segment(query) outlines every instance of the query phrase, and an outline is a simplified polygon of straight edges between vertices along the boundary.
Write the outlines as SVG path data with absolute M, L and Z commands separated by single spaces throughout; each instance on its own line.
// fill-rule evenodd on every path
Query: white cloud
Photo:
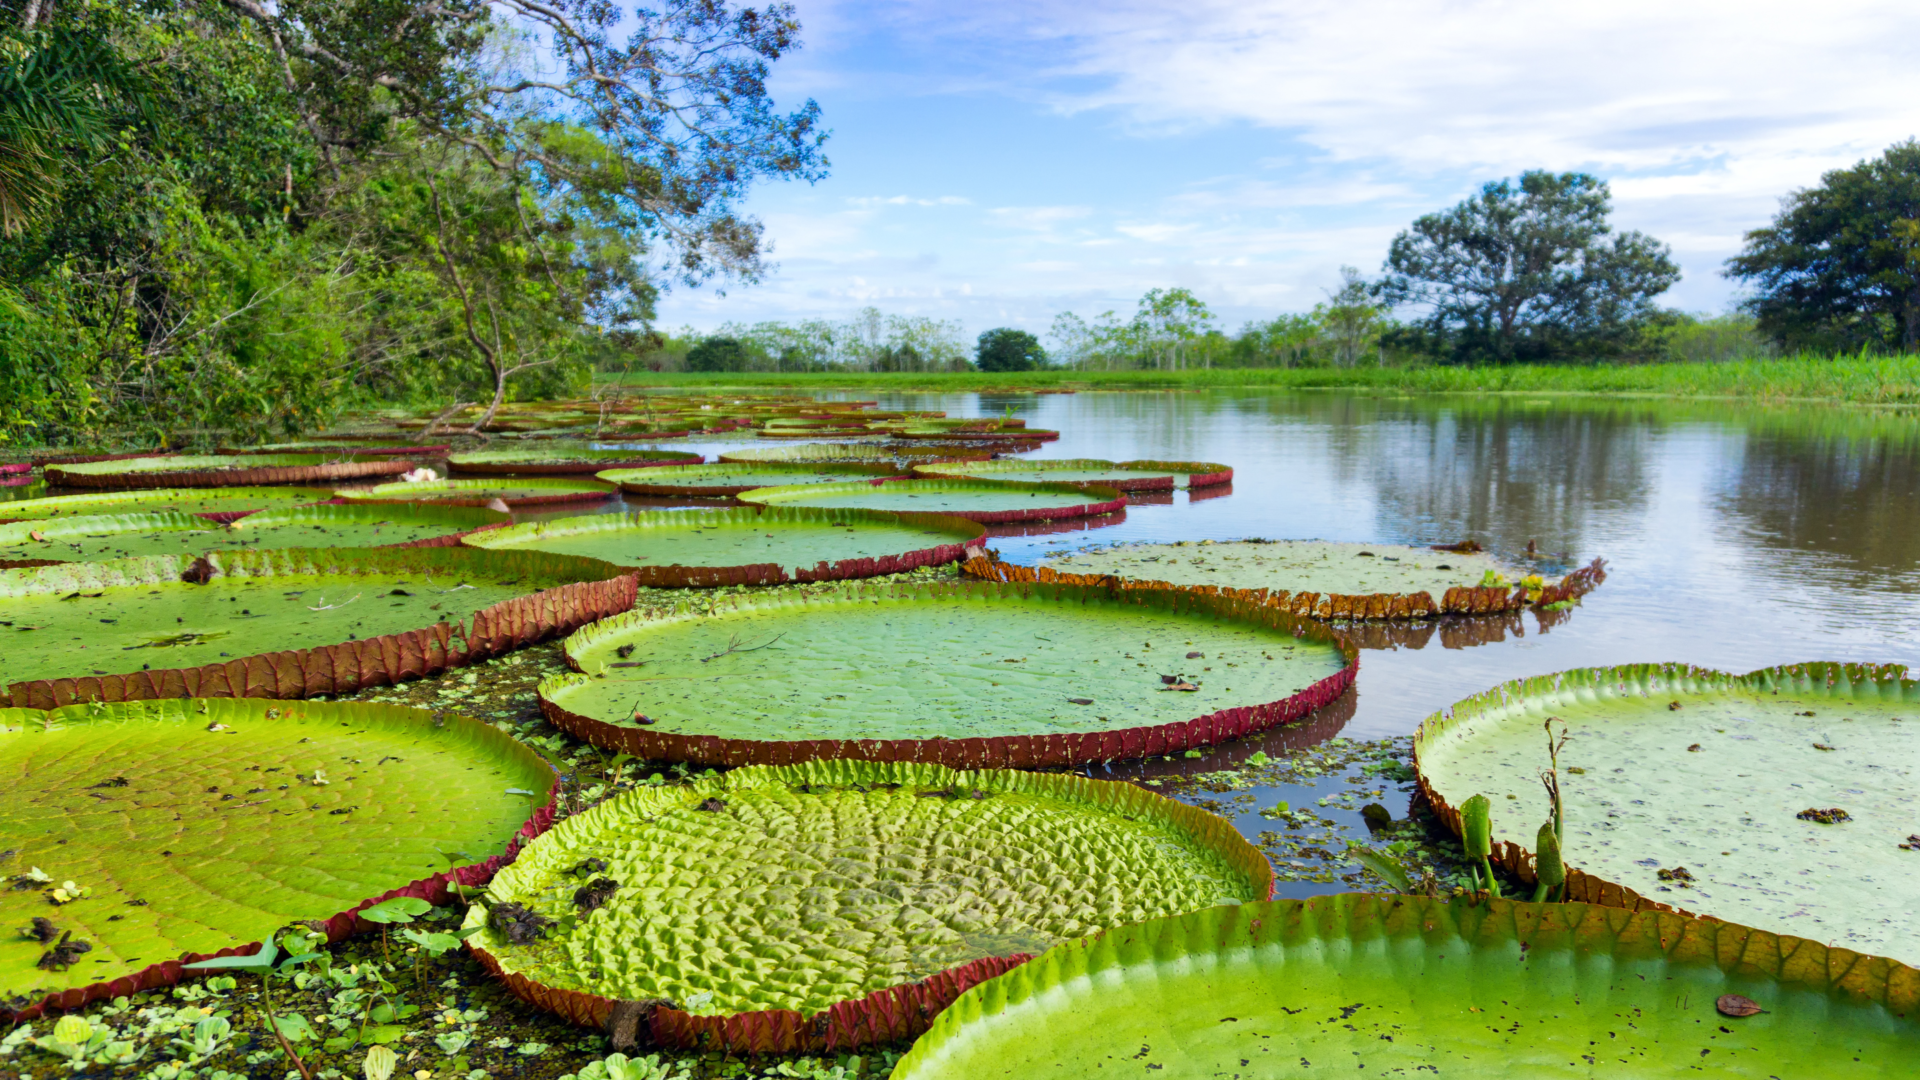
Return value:
M 905 206 L 932 207 L 937 206 L 962 206 L 971 204 L 971 200 L 960 196 L 942 196 L 935 198 L 917 198 L 904 195 L 898 195 L 889 197 L 850 197 L 846 199 L 847 204 L 862 207 Z
M 766 216 L 783 272 L 751 295 L 788 311 L 881 296 L 924 314 L 1002 320 L 1002 312 L 1123 307 L 1152 285 L 1185 284 L 1224 310 L 1310 307 L 1345 262 L 1374 270 L 1392 234 L 1417 215 L 1455 202 L 1481 181 L 1537 167 L 1594 171 L 1612 182 L 1620 223 L 1669 241 L 1688 270 L 1673 302 L 1715 308 L 1732 292 L 1717 269 L 1787 192 L 1920 132 L 1920 4 L 1912 1 L 1620 0 L 1605 4 L 1502 0 L 1075 0 L 980 0 L 960 8 L 931 0 L 807 0 L 801 11 L 811 27 L 801 82 L 810 88 L 866 87 L 900 102 L 899 123 L 914 123 L 912 100 L 1020 102 L 1133 143 L 1145 157 L 1161 153 L 1165 135 L 1225 128 L 1268 140 L 1251 158 L 1224 164 L 1202 154 L 1135 186 L 1109 168 L 1070 184 L 1039 176 L 1027 196 L 988 171 L 941 163 L 916 180 L 846 178 L 870 190 L 956 190 L 948 196 L 861 196 Z M 879 216 L 895 207 L 952 207 L 952 213 L 913 215 Z

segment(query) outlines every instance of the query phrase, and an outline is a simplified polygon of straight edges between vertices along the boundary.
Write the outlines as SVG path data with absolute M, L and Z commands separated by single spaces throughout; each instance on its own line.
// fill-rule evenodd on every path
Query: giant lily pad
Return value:
M 64 516 L 151 513 L 195 514 L 217 522 L 227 522 L 263 509 L 311 504 L 329 498 L 330 492 L 318 489 L 291 487 L 235 487 L 190 489 L 141 489 L 44 497 L 0 503 L 0 520 L 50 519 Z
M 1438 613 L 1481 614 L 1518 610 L 1530 604 L 1552 604 L 1580 597 L 1606 579 L 1602 559 L 1553 582 L 1527 576 L 1483 555 L 1396 545 L 1258 540 L 1222 543 L 1212 541 L 1119 545 L 1049 558 L 1038 567 L 1020 567 L 990 559 L 968 563 L 967 572 L 992 580 L 1073 583 L 1114 583 L 1124 588 L 1219 591 L 1317 618 L 1361 619 L 1418 617 Z
M 835 483 L 898 476 L 900 471 L 891 464 L 843 463 L 722 463 L 628 470 L 611 470 L 597 474 L 600 480 L 617 484 L 629 494 L 698 497 L 726 497 L 757 488 L 802 484 Z
M 362 490 L 340 490 L 337 495 L 354 501 L 395 502 L 427 501 L 452 506 L 486 506 L 497 500 L 512 508 L 578 502 L 603 501 L 616 495 L 619 490 L 611 485 L 583 479 L 533 479 L 473 479 L 386 483 Z
M 878 485 L 865 482 L 789 485 L 759 489 L 739 494 L 740 501 L 768 506 L 798 506 L 948 514 L 984 523 L 1073 518 L 1114 512 L 1126 504 L 1125 496 L 1113 489 L 1062 484 L 1029 484 L 1007 481 L 963 479 L 889 481 Z
M 319 454 L 244 454 L 236 455 L 171 456 L 140 458 L 51 466 L 44 471 L 48 483 L 63 486 L 112 489 L 237 486 L 304 483 L 402 474 L 414 468 L 410 461 L 380 456 L 353 461 Z
M 975 585 L 846 586 L 820 595 L 739 595 L 694 607 L 638 611 L 594 625 L 567 639 L 567 658 L 582 673 L 551 678 L 540 685 L 543 707 L 553 722 L 601 746 L 641 756 L 729 764 L 790 762 L 825 757 L 936 761 L 959 765 L 1022 766 L 1071 764 L 1165 753 L 1232 738 L 1297 718 L 1336 698 L 1352 680 L 1358 655 L 1316 624 L 1282 612 L 1219 598 L 1062 587 Z
M 1811 664 L 1766 669 L 1742 676 L 1678 665 L 1646 665 L 1573 671 L 1514 682 L 1468 699 L 1425 721 L 1415 739 L 1421 782 L 1441 817 L 1458 827 L 1458 807 L 1475 793 L 1492 799 L 1495 853 L 1511 868 L 1531 876 L 1530 849 L 1548 806 L 1536 774 L 1547 766 L 1546 718 L 1569 736 L 1560 759 L 1570 897 L 1629 906 L 1657 904 L 1909 961 L 1920 960 L 1920 842 L 1913 808 L 1920 795 L 1920 683 L 1904 678 L 1904 669 Z
M 1170 462 L 1139 460 L 1118 462 L 1090 459 L 1035 460 L 1027 459 L 1000 459 L 974 463 L 939 463 L 914 466 L 915 475 L 931 477 L 956 476 L 1104 486 L 1130 492 L 1202 487 L 1229 483 L 1234 475 L 1230 466 L 1203 462 Z
M 527 644 L 632 606 L 635 581 L 604 562 L 527 552 L 486 552 L 465 548 L 220 551 L 200 558 L 154 556 L 0 571 L 0 631 L 7 645 L 0 662 L 16 706 L 51 707 L 79 700 L 196 696 L 300 697 L 318 693 L 342 693 L 429 674 Z
M 494 550 L 533 550 L 598 559 L 636 571 L 643 585 L 669 587 L 816 581 L 877 576 L 956 561 L 986 532 L 982 526 L 960 518 L 814 509 L 756 509 L 655 511 L 615 515 L 589 515 L 526 523 L 467 537 L 467 545 Z
M 447 459 L 450 467 L 458 472 L 483 475 L 541 475 L 588 474 L 611 469 L 635 469 L 679 465 L 697 465 L 705 460 L 701 454 L 676 451 L 618 449 L 601 450 L 575 446 L 571 447 L 545 447 L 538 449 L 488 450 L 454 454 Z
M 258 511 L 225 526 L 193 514 L 165 513 L 79 516 L 0 524 L 0 560 L 82 561 L 162 554 L 189 555 L 243 548 L 452 546 L 462 534 L 508 521 L 509 515 L 481 509 L 410 503 L 351 506 L 315 505 Z
M 519 995 L 581 1023 L 607 1028 L 620 1003 L 651 1002 L 647 1032 L 656 1043 L 760 1051 L 848 1046 L 910 1035 L 963 987 L 1066 939 L 1142 918 L 1267 898 L 1273 878 L 1264 858 L 1222 820 L 1130 785 L 1066 775 L 1004 771 L 958 772 L 926 764 L 813 762 L 793 767 L 744 769 L 685 787 L 632 791 L 556 827 L 495 879 L 486 906 L 469 911 L 470 945 Z
M 775 447 L 755 447 L 726 451 L 717 456 L 720 462 L 893 462 L 899 460 L 987 460 L 993 456 L 989 450 L 954 450 L 921 446 L 905 446 L 875 442 L 859 443 L 815 443 Z
M 1920 1050 L 1920 973 L 1904 965 L 1726 923 L 1584 905 L 1445 902 L 1425 897 L 1346 895 L 1215 908 L 1126 927 L 1059 947 L 967 992 L 939 1017 L 892 1073 L 894 1080 L 980 1080 L 1035 1077 L 1146 1076 L 1162 1080 L 1213 1080 L 1224 1077 L 1438 1076 L 1586 1079 L 1595 1077 L 1886 1078 L 1908 1075 Z M 1763 1012 L 1747 1016 L 1730 995 L 1758 1003 Z
M 523 836 L 536 835 L 550 819 L 555 776 L 536 754 L 490 726 L 462 717 L 385 705 L 176 700 L 38 710 L 0 709 L 0 771 L 7 785 L 7 812 L 0 816 L 0 844 L 10 852 L 6 875 L 26 887 L 0 890 L 0 997 L 17 1013 L 46 1001 L 64 1008 L 173 981 L 183 960 L 240 951 L 294 920 L 329 920 L 330 936 L 343 937 L 354 923 L 353 909 L 396 892 L 444 901 L 448 871 L 457 865 L 463 884 L 482 885 Z M 64 938 L 74 963 L 42 962 Z M 54 891 L 69 881 L 86 891 L 78 898 Z

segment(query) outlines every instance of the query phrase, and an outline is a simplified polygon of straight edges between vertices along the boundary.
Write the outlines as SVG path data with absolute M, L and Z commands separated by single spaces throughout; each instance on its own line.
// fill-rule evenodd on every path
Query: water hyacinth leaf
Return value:
M 893 480 L 877 485 L 863 482 L 790 485 L 746 491 L 737 496 L 741 501 L 758 505 L 949 514 L 984 523 L 1063 519 L 1111 513 L 1125 506 L 1125 496 L 1113 489 L 1094 486 L 1084 488 L 1063 484 L 1029 484 L 1010 481 L 958 479 Z
M 845 586 L 818 595 L 732 595 L 713 604 L 638 611 L 588 627 L 567 639 L 567 660 L 584 674 L 551 678 L 539 686 L 544 710 L 553 722 L 602 747 L 645 757 L 722 763 L 785 763 L 819 756 L 938 761 L 963 765 L 1025 766 L 1138 757 L 1221 741 L 1295 719 L 1337 698 L 1351 681 L 1358 654 L 1311 621 L 1218 598 L 1037 586 L 891 584 Z M 1168 675 L 1183 675 L 1193 691 L 1171 692 Z
M 691 786 L 631 791 L 565 822 L 528 848 L 467 917 L 468 946 L 520 996 L 580 1023 L 604 1028 L 620 1002 L 667 1001 L 648 1020 L 654 1042 L 760 1051 L 849 1046 L 908 1035 L 965 984 L 1063 940 L 1139 918 L 1267 897 L 1272 875 L 1263 857 L 1219 818 L 1127 785 L 1067 775 L 992 770 L 962 773 L 927 764 L 842 762 L 741 769 Z
M 126 490 L 44 497 L 0 503 L 0 520 L 32 519 L 41 520 L 70 516 L 159 513 L 206 515 L 215 521 L 225 521 L 266 509 L 307 505 L 326 500 L 331 493 L 324 489 L 289 487 L 231 487 L 226 488 Z
M 901 475 L 899 467 L 889 463 L 844 462 L 839 464 L 766 462 L 762 463 L 724 463 L 672 466 L 660 468 L 610 470 L 596 474 L 599 480 L 617 484 L 627 493 L 656 496 L 724 497 L 759 488 L 802 484 L 835 483 Z
M 1728 923 L 1578 904 L 1544 905 L 1349 894 L 1217 908 L 1114 930 L 1062 946 L 971 990 L 940 1015 L 894 1070 L 893 1080 L 978 1080 L 1046 1076 L 1139 1075 L 1171 1080 L 1229 1077 L 1422 1075 L 1586 1079 L 1593 1077 L 1889 1078 L 1908 1075 L 1920 1050 L 1920 973 L 1894 961 L 1866 958 Z M 1768 1012 L 1732 1024 L 1715 1008 L 1716 997 L 1731 991 L 1767 1003 Z
M 1415 738 L 1421 784 L 1442 820 L 1460 828 L 1459 804 L 1482 791 L 1501 807 L 1491 839 L 1494 859 L 1524 879 L 1532 880 L 1538 839 L 1531 824 L 1552 817 L 1548 795 L 1536 778 L 1549 762 L 1539 734 L 1547 716 L 1568 732 L 1558 774 L 1565 814 L 1563 857 L 1568 899 L 1634 906 L 1657 905 L 1738 922 L 1776 933 L 1797 933 L 1865 953 L 1920 962 L 1920 890 L 1912 808 L 1920 797 L 1920 688 L 1901 668 L 1805 663 L 1738 675 L 1674 664 L 1576 670 L 1509 683 L 1466 700 L 1426 720 Z M 1843 810 L 1849 819 L 1832 825 L 1799 816 L 1810 808 Z
M 335 495 L 356 502 L 429 502 L 453 506 L 485 507 L 496 500 L 512 508 L 571 503 L 603 501 L 616 495 L 619 488 L 588 479 L 511 479 L 454 479 L 380 484 L 367 489 L 341 489 Z
M 681 451 L 610 449 L 596 449 L 585 446 L 548 446 L 531 449 L 492 449 L 458 453 L 449 456 L 448 465 L 456 472 L 478 475 L 545 475 L 590 474 L 609 469 L 632 470 L 701 463 L 705 459 L 700 454 Z
M 458 548 L 228 550 L 197 559 L 153 556 L 0 571 L 0 670 L 17 705 L 48 707 L 77 700 L 240 695 L 286 697 L 343 692 L 434 672 L 537 640 L 631 606 L 633 580 L 601 562 L 525 552 L 487 552 Z
M 24 935 L 0 938 L 0 995 L 18 1008 L 54 997 L 65 1007 L 177 979 L 181 962 L 227 951 L 255 953 L 211 959 L 196 970 L 249 970 L 272 964 L 277 954 L 269 935 L 295 920 L 329 920 L 321 940 L 349 932 L 352 908 L 406 889 L 405 907 L 420 913 L 445 895 L 441 849 L 481 852 L 465 884 L 479 884 L 516 837 L 544 826 L 548 814 L 501 790 L 511 784 L 552 791 L 557 777 L 536 754 L 489 726 L 461 717 L 385 705 L 175 698 L 151 702 L 78 705 L 52 711 L 0 709 L 0 768 L 9 782 L 8 814 L 0 815 L 0 846 L 90 889 L 85 899 L 50 906 L 44 886 L 0 890 L 0 926 L 27 926 L 38 915 L 89 946 L 76 964 L 43 964 L 49 946 Z
M 868 577 L 956 561 L 986 533 L 982 526 L 960 518 L 926 515 L 903 516 L 879 512 L 776 508 L 709 511 L 691 510 L 592 515 L 525 523 L 467 537 L 465 544 L 489 550 L 530 550 L 598 559 L 637 571 L 643 585 L 664 587 L 748 584 Z
M 153 513 L 76 516 L 0 524 L 0 559 L 19 560 L 88 561 L 150 555 L 199 555 L 214 551 L 256 548 L 394 547 L 456 542 L 460 534 L 509 521 L 508 515 L 477 508 L 432 506 L 427 504 L 370 505 L 366 506 L 311 505 L 261 510 L 224 525 L 191 513 Z
M 1092 459 L 1002 459 L 973 463 L 946 463 L 915 465 L 914 474 L 927 477 L 971 477 L 1105 486 L 1124 491 L 1146 491 L 1215 486 L 1231 482 L 1234 473 L 1230 466 L 1207 462 L 1111 461 Z
M 111 489 L 211 487 L 311 483 L 404 474 L 415 466 L 408 460 L 380 455 L 355 458 L 317 454 L 176 455 L 48 466 L 44 473 L 50 485 Z

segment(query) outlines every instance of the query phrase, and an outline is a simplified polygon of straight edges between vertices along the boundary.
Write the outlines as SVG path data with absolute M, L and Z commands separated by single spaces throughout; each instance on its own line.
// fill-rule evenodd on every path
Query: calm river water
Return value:
M 1428 713 L 1511 678 L 1589 666 L 1676 660 L 1740 673 L 1773 664 L 1818 660 L 1920 664 L 1920 417 L 1823 406 L 1769 408 L 1696 403 L 1437 396 L 1388 398 L 1311 393 L 1082 393 L 1070 395 L 883 395 L 881 408 L 939 408 L 954 416 L 1012 414 L 1062 437 L 1031 456 L 1224 461 L 1237 471 L 1229 493 L 1195 500 L 1178 491 L 1167 505 L 1134 505 L 1113 525 L 1050 535 L 1000 538 L 993 543 L 1009 560 L 1027 562 L 1044 552 L 1121 541 L 1260 537 L 1422 543 L 1475 539 L 1497 554 L 1516 555 L 1532 540 L 1567 567 L 1599 557 L 1608 561 L 1608 581 L 1547 627 L 1532 613 L 1508 620 L 1455 620 L 1424 632 L 1374 635 L 1362 658 L 1355 709 L 1338 734 L 1363 739 L 1410 733 Z

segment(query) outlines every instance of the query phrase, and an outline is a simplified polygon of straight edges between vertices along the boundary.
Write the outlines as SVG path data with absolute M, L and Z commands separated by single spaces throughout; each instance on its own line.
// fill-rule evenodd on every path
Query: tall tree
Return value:
M 1784 346 L 1849 350 L 1869 346 L 1910 351 L 1920 350 L 1920 142 L 1910 139 L 1889 148 L 1880 158 L 1826 173 L 1819 186 L 1790 193 L 1770 226 L 1747 233 L 1742 253 L 1728 261 L 1727 276 L 1754 284 L 1757 293 L 1747 302 L 1760 331 Z
M 1342 266 L 1342 287 L 1329 293 L 1327 302 L 1316 306 L 1313 316 L 1321 331 L 1321 338 L 1329 348 L 1335 367 L 1351 367 L 1378 348 L 1382 332 L 1388 323 L 1385 305 L 1375 297 L 1356 267 Z
M 1629 350 L 1659 315 L 1653 300 L 1681 277 L 1667 246 L 1638 232 L 1615 233 L 1610 224 L 1611 200 L 1608 185 L 1589 174 L 1533 171 L 1522 174 L 1517 184 L 1507 180 L 1487 183 L 1475 196 L 1446 211 L 1421 217 L 1393 240 L 1378 289 L 1388 303 L 1428 308 L 1422 327 L 1431 346 L 1457 363 L 1598 358 Z
M 1145 345 L 1157 368 L 1178 370 L 1183 367 L 1192 343 L 1207 332 L 1214 318 L 1206 304 L 1184 288 L 1154 289 L 1148 291 L 1140 301 L 1133 321 L 1136 338 Z
M 977 341 L 976 361 L 980 370 L 992 372 L 1010 372 L 1032 370 L 1046 365 L 1046 354 L 1038 339 L 1030 332 L 1012 328 L 997 328 L 982 332 Z

